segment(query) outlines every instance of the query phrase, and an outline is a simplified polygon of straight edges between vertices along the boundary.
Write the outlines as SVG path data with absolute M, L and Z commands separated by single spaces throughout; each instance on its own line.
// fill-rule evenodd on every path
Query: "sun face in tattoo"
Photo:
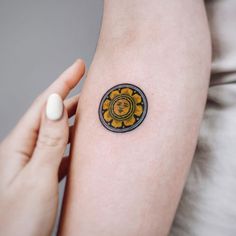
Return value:
M 104 127 L 111 131 L 120 133 L 130 131 L 134 129 L 140 125 L 144 119 L 146 115 L 148 106 L 146 97 L 141 89 L 134 85 L 130 84 L 120 84 L 113 87 L 106 92 L 102 99 L 100 103 L 99 110 L 99 116 L 100 120 Z

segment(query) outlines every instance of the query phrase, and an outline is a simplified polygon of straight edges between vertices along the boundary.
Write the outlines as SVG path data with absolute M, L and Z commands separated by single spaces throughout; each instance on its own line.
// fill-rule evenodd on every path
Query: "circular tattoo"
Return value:
M 120 133 L 130 131 L 134 129 L 140 125 L 143 121 L 147 113 L 148 105 L 146 97 L 142 90 L 136 86 L 128 83 L 123 83 L 125 84 L 120 84 L 113 87 L 106 92 L 102 98 L 100 103 L 99 110 L 99 116 L 100 120 L 104 127 L 111 131 Z

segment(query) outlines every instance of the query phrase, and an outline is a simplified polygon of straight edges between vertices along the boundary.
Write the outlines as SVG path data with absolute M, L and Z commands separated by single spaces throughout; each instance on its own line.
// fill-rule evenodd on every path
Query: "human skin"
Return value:
M 100 37 L 95 55 L 82 91 L 77 112 L 77 120 L 71 155 L 72 159 L 64 203 L 59 235 L 68 236 L 78 235 L 85 236 L 91 235 L 108 236 L 167 235 L 171 226 L 193 156 L 206 99 L 209 80 L 211 57 L 211 49 L 209 32 L 203 0 L 183 0 L 179 1 L 165 0 L 152 0 L 148 1 L 140 0 L 105 0 L 104 5 L 104 12 Z M 108 89 L 120 83 L 130 83 L 136 85 L 142 89 L 146 95 L 149 106 L 147 116 L 141 125 L 132 131 L 124 133 L 117 133 L 111 132 L 104 128 L 99 120 L 98 109 L 101 98 Z
M 58 171 L 60 180 L 66 173 L 69 158 L 62 159 L 67 144 L 71 135 L 68 118 L 73 116 L 75 113 L 79 97 L 78 95 L 64 101 L 63 106 L 61 99 L 64 100 L 72 88 L 76 86 L 82 77 L 84 70 L 84 63 L 79 59 L 68 69 L 45 91 L 34 101 L 32 105 L 8 136 L 0 143 L 0 236 L 45 236 L 50 235 L 54 225 L 58 204 Z M 55 94 L 57 98 L 57 104 L 53 103 L 50 110 L 47 104 L 47 99 L 51 93 L 55 99 Z M 56 109 L 59 97 L 61 102 L 59 108 L 63 107 L 63 109 Z M 47 106 L 47 112 L 45 111 Z

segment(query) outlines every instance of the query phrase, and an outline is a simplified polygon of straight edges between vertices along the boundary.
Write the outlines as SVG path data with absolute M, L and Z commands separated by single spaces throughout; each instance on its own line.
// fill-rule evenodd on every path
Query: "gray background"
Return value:
M 1 122 L 0 133 L 0 141 L 14 127 L 16 123 L 37 95 L 50 85 L 65 68 L 74 62 L 75 59 L 79 57 L 84 59 L 88 68 L 94 54 L 99 33 L 103 4 L 103 0 L 43 0 L 39 1 L 33 0 L 0 0 L 0 103 L 0 118 Z M 83 84 L 83 81 L 72 94 L 77 93 Z M 62 195 L 64 182 L 60 187 L 60 200 Z

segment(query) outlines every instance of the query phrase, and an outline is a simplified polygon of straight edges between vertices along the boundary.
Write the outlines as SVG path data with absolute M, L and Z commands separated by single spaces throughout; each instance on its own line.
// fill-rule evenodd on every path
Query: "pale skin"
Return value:
M 78 60 L 68 69 L 44 92 L 37 98 L 29 109 L 9 135 L 0 143 L 0 235 L 9 236 L 21 235 L 28 236 L 43 236 L 50 235 L 54 224 L 57 210 L 58 200 L 58 181 L 67 174 L 68 158 L 63 159 L 63 154 L 72 134 L 73 126 L 69 127 L 68 118 L 72 117 L 75 113 L 79 97 L 79 95 L 65 100 L 62 117 L 58 120 L 54 121 L 48 119 L 45 114 L 45 107 L 48 96 L 53 93 L 57 93 L 64 100 L 72 88 L 76 86 L 84 74 L 84 64 L 82 60 Z
M 74 115 L 78 100 L 77 119 L 71 155 L 72 160 L 61 221 L 60 235 L 91 235 L 108 236 L 167 235 L 171 226 L 193 155 L 206 98 L 209 78 L 211 54 L 209 33 L 203 1 L 197 0 L 166 1 L 156 0 L 145 1 L 141 0 L 109 0 L 104 3 L 104 14 L 98 47 L 81 95 L 64 101 L 64 110 L 62 118 L 56 121 L 49 121 L 45 116 L 45 104 L 48 96 L 52 93 L 58 93 L 64 100 L 70 91 L 80 80 L 84 72 L 84 64 L 80 59 L 57 79 L 42 95 L 38 97 L 16 127 L 0 144 L 0 233 L 5 236 L 12 235 L 50 235 L 55 219 L 58 200 L 58 171 L 61 179 L 65 174 L 67 164 L 62 159 L 67 142 L 71 142 L 68 118 Z M 145 92 L 149 105 L 148 115 L 138 128 L 123 134 L 112 133 L 103 127 L 98 118 L 98 108 L 101 97 L 110 87 L 123 82 L 135 84 Z
M 209 32 L 203 0 L 183 0 L 179 1 L 167 0 L 152 0 L 148 1 L 140 0 L 105 0 L 101 32 L 96 53 L 81 94 L 77 115 L 77 120 L 71 156 L 72 160 L 66 192 L 59 234 L 65 236 L 72 236 L 76 235 L 89 236 L 93 235 L 106 236 L 168 235 L 184 185 L 193 156 L 206 99 L 209 80 L 211 57 L 211 49 Z M 98 110 L 100 99 L 108 89 L 115 85 L 126 82 L 136 85 L 144 91 L 149 104 L 148 114 L 144 121 L 138 128 L 126 133 L 119 134 L 108 131 L 101 124 L 98 118 Z

